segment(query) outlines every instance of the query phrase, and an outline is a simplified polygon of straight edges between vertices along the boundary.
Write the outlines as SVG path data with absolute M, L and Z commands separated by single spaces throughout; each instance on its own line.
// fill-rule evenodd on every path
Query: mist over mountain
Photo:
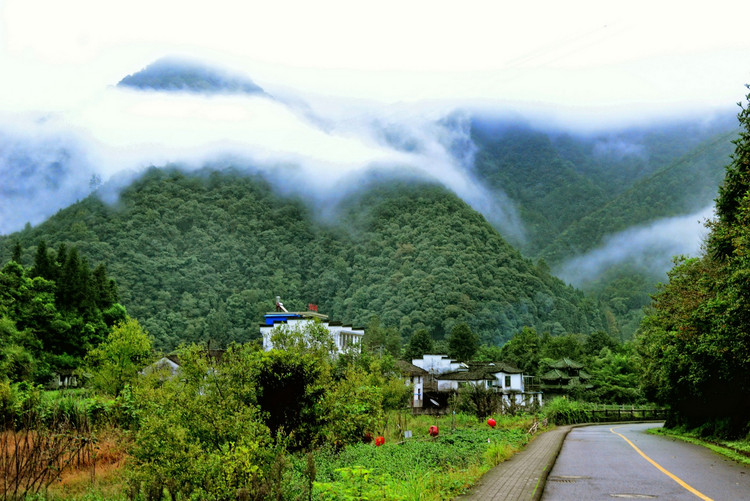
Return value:
M 179 91 L 212 94 L 220 93 L 233 94 L 265 94 L 264 90 L 245 76 L 234 74 L 220 68 L 208 66 L 204 63 L 175 57 L 167 57 L 158 60 L 139 71 L 123 78 L 117 85 L 121 87 L 128 87 L 142 90 Z
M 182 172 L 227 168 L 269 181 L 277 195 L 302 199 L 319 224 L 341 225 L 341 204 L 364 186 L 407 179 L 417 192 L 426 182 L 444 186 L 481 214 L 509 242 L 530 258 L 541 260 L 564 279 L 587 290 L 621 282 L 624 275 L 643 274 L 637 285 L 627 285 L 628 292 L 607 293 L 613 309 L 624 302 L 631 305 L 622 314 L 632 323 L 646 286 L 650 290 L 669 267 L 672 253 L 694 253 L 704 231 L 701 221 L 709 211 L 736 135 L 733 113 L 686 113 L 640 125 L 580 128 L 557 120 L 545 124 L 538 109 L 527 116 L 517 109 L 498 110 L 453 104 L 407 103 L 384 104 L 309 95 L 297 96 L 291 88 L 263 90 L 244 75 L 200 63 L 169 58 L 158 61 L 92 97 L 79 108 L 45 114 L 0 116 L 0 173 L 5 181 L 0 209 L 0 233 L 18 231 L 27 221 L 35 225 L 93 191 L 109 203 L 117 203 L 121 192 L 151 166 L 178 166 Z
M 657 284 L 664 281 L 674 255 L 698 255 L 706 231 L 705 220 L 712 218 L 712 207 L 738 132 L 731 112 L 719 115 L 701 115 L 644 127 L 583 134 L 551 127 L 538 128 L 518 120 L 501 120 L 481 115 L 473 121 L 472 137 L 478 148 L 473 168 L 478 178 L 491 186 L 501 186 L 517 206 L 528 240 L 520 245 L 524 254 L 544 261 L 562 279 L 581 288 L 600 301 L 600 307 L 615 320 L 612 324 L 622 338 L 627 339 L 633 334 Z
M 376 180 L 339 201 L 337 224 L 320 224 L 303 198 L 274 194 L 273 183 L 241 171 L 208 169 L 186 175 L 174 169 L 152 169 L 124 191 L 118 205 L 104 205 L 95 194 L 57 214 L 44 223 L 0 240 L 1 248 L 8 251 L 16 240 L 20 241 L 26 261 L 32 258 L 37 241 L 45 240 L 51 248 L 62 242 L 76 247 L 94 263 L 103 262 L 118 285 L 122 303 L 156 338 L 160 346 L 168 350 L 183 341 L 226 343 L 257 338 L 257 324 L 263 312 L 272 308 L 274 295 L 281 295 L 289 308 L 303 308 L 311 301 L 334 319 L 364 326 L 376 315 L 384 325 L 396 327 L 406 339 L 417 329 L 426 328 L 439 340 L 457 323 L 466 322 L 488 343 L 501 344 L 524 326 L 533 326 L 543 331 L 588 333 L 606 328 L 601 312 L 580 293 L 521 256 L 479 214 L 439 184 L 413 180 Z
M 218 163 L 247 166 L 248 172 L 273 174 L 281 167 L 288 181 L 283 184 L 291 191 L 304 191 L 318 205 L 328 206 L 330 200 L 340 197 L 347 186 L 356 186 L 357 177 L 375 170 L 409 172 L 416 176 L 436 180 L 456 193 L 516 242 L 525 239 L 514 205 L 498 188 L 490 190 L 476 180 L 465 164 L 472 159 L 466 118 L 452 109 L 415 107 L 408 105 L 383 106 L 372 103 L 313 98 L 309 101 L 286 94 L 280 99 L 270 98 L 268 93 L 243 93 L 141 92 L 128 87 L 118 86 L 102 90 L 78 109 L 50 114 L 43 127 L 32 119 L 22 135 L 32 145 L 40 135 L 53 133 L 73 143 L 84 153 L 77 164 L 86 174 L 84 179 L 77 172 L 69 171 L 70 183 L 76 186 L 75 194 L 85 190 L 92 175 L 105 182 L 123 172 L 139 172 L 151 166 L 178 165 L 188 170 Z M 180 87 L 186 73 L 207 82 L 209 69 L 193 65 L 175 67 L 169 59 L 135 75 L 160 88 L 171 86 L 176 78 Z M 13 221 L 24 220 L 38 222 L 36 197 L 45 197 L 53 202 L 47 215 L 66 206 L 71 200 L 29 191 L 15 206 L 15 218 L 0 216 L 0 233 L 16 230 L 23 226 Z M 11 127 L 12 117 L 0 117 L 0 125 Z
M 474 170 L 480 179 L 492 186 L 501 186 L 518 205 L 529 240 L 522 248 L 528 255 L 543 258 L 552 265 L 559 265 L 568 258 L 582 254 L 602 244 L 605 237 L 666 218 L 693 214 L 712 204 L 733 148 L 732 141 L 737 135 L 736 124 L 730 121 L 731 113 L 710 118 L 701 117 L 642 128 L 583 135 L 552 129 L 544 130 L 517 122 L 490 121 L 485 117 L 473 121 L 472 136 L 478 148 Z
M 686 245 L 673 254 L 693 254 L 697 249 L 695 243 L 704 233 L 702 226 L 704 220 L 711 217 L 711 209 L 724 173 L 724 166 L 728 164 L 733 150 L 732 140 L 738 135 L 735 129 L 711 137 L 647 177 L 637 181 L 629 188 L 567 228 L 544 249 L 542 255 L 551 262 L 560 263 L 571 256 L 577 256 L 595 250 L 613 235 L 648 226 L 658 228 L 661 224 L 672 228 L 674 218 L 683 218 L 682 239 Z M 648 243 L 643 235 L 628 247 L 648 247 Z M 654 237 L 661 232 L 655 230 Z
M 18 119 L 13 127 L 0 126 L 0 222 L 0 233 L 21 228 L 26 224 L 39 224 L 57 211 L 88 195 L 101 181 L 88 163 L 86 151 L 72 134 L 48 128 L 42 118 L 30 124 Z M 29 127 L 35 129 L 35 133 L 29 133 Z

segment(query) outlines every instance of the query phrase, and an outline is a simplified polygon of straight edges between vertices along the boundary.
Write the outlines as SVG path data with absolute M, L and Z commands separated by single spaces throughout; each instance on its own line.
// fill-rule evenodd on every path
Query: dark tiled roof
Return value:
M 218 363 L 220 362 L 226 350 L 222 349 L 211 349 L 209 350 L 204 350 L 202 353 L 207 356 L 214 361 Z M 177 365 L 182 365 L 179 356 L 175 353 L 167 355 L 165 357 Z
M 429 374 L 427 371 L 409 362 L 401 360 L 396 360 L 395 364 L 397 369 L 404 375 L 415 376 L 424 376 Z
M 441 380 L 468 381 L 489 380 L 494 378 L 491 373 L 487 373 L 483 371 L 473 371 L 470 370 L 466 371 L 461 371 L 446 373 L 439 375 L 435 376 L 436 379 Z
M 549 381 L 568 380 L 571 378 L 566 373 L 557 369 L 552 369 L 541 376 L 541 380 Z
M 508 374 L 519 374 L 523 371 L 508 363 L 504 362 L 497 361 L 489 362 L 477 362 L 473 361 L 471 362 L 466 362 L 470 370 L 473 368 L 485 368 L 486 370 L 490 370 L 494 373 L 501 372 Z
M 584 367 L 582 364 L 565 357 L 549 364 L 551 368 L 558 369 L 581 369 Z
M 502 372 L 506 374 L 521 374 L 521 370 L 509 364 L 502 362 L 467 362 L 468 370 L 457 371 L 436 376 L 436 379 L 445 380 L 467 381 L 496 380 L 495 374 Z

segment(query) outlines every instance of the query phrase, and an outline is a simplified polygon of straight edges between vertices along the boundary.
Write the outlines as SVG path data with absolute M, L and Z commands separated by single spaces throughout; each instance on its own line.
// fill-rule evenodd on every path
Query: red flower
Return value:
M 382 436 L 378 436 L 375 440 L 375 444 L 376 446 L 380 446 L 384 444 L 385 442 L 385 438 Z
M 433 437 L 437 437 L 439 433 L 438 427 L 433 425 L 434 426 L 430 426 L 429 431 L 428 430 L 429 435 Z
M 492 428 L 494 428 L 496 426 L 496 422 L 493 418 L 489 418 L 487 421 L 487 424 Z

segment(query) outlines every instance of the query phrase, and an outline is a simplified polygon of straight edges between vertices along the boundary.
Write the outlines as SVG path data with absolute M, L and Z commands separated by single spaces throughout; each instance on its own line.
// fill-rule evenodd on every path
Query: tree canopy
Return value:
M 331 319 L 365 327 L 377 315 L 384 329 L 394 328 L 402 339 L 409 339 L 417 330 L 426 329 L 436 341 L 444 340 L 454 326 L 465 322 L 483 343 L 500 344 L 525 326 L 552 332 L 592 332 L 603 328 L 606 320 L 595 303 L 519 254 L 483 217 L 441 186 L 415 181 L 374 182 L 340 201 L 328 219 L 317 217 L 303 200 L 278 195 L 265 179 L 236 171 L 185 173 L 172 169 L 152 169 L 122 193 L 119 205 L 107 206 L 94 195 L 64 210 L 42 224 L 0 241 L 7 249 L 18 240 L 28 257 L 41 239 L 58 252 L 40 252 L 32 268 L 42 276 L 49 276 L 48 267 L 60 274 L 59 298 L 64 309 L 84 291 L 76 284 L 96 283 L 100 294 L 109 290 L 153 337 L 156 349 L 171 350 L 182 342 L 211 342 L 218 347 L 259 337 L 257 324 L 265 311 L 271 310 L 278 294 L 291 311 L 315 302 Z M 106 272 L 117 280 L 117 288 L 108 289 L 96 270 L 74 274 L 76 260 L 84 269 L 82 256 L 106 266 Z
M 709 433 L 738 436 L 748 433 L 750 408 L 750 262 L 747 258 L 750 238 L 750 111 L 743 104 L 738 115 L 741 133 L 716 201 L 717 218 L 709 223 L 710 232 L 705 253 L 695 259 L 678 258 L 669 275 L 669 280 L 655 296 L 639 335 L 639 351 L 644 363 L 644 386 L 649 396 L 673 407 L 675 421 L 690 426 L 705 426 Z
M 33 267 L 27 268 L 15 260 L 22 254 L 14 251 L 14 260 L 8 262 L 0 271 L 0 346 L 0 376 L 15 380 L 45 381 L 55 372 L 71 370 L 78 367 L 87 351 L 98 345 L 108 334 L 110 327 L 128 317 L 125 308 L 117 302 L 116 287 L 103 266 L 90 270 L 87 259 L 80 257 L 75 246 L 69 251 L 63 246 L 56 254 L 48 250 L 45 241 L 38 244 Z

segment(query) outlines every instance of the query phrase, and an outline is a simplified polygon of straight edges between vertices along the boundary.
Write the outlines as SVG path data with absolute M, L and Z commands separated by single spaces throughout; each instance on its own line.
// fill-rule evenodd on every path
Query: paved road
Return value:
M 548 477 L 542 500 L 553 501 L 632 499 L 705 500 L 750 500 L 750 467 L 743 466 L 716 454 L 705 448 L 673 439 L 646 434 L 644 430 L 660 425 L 652 423 L 592 426 L 573 429 L 568 435 L 558 458 Z M 633 446 L 641 450 L 641 454 Z

